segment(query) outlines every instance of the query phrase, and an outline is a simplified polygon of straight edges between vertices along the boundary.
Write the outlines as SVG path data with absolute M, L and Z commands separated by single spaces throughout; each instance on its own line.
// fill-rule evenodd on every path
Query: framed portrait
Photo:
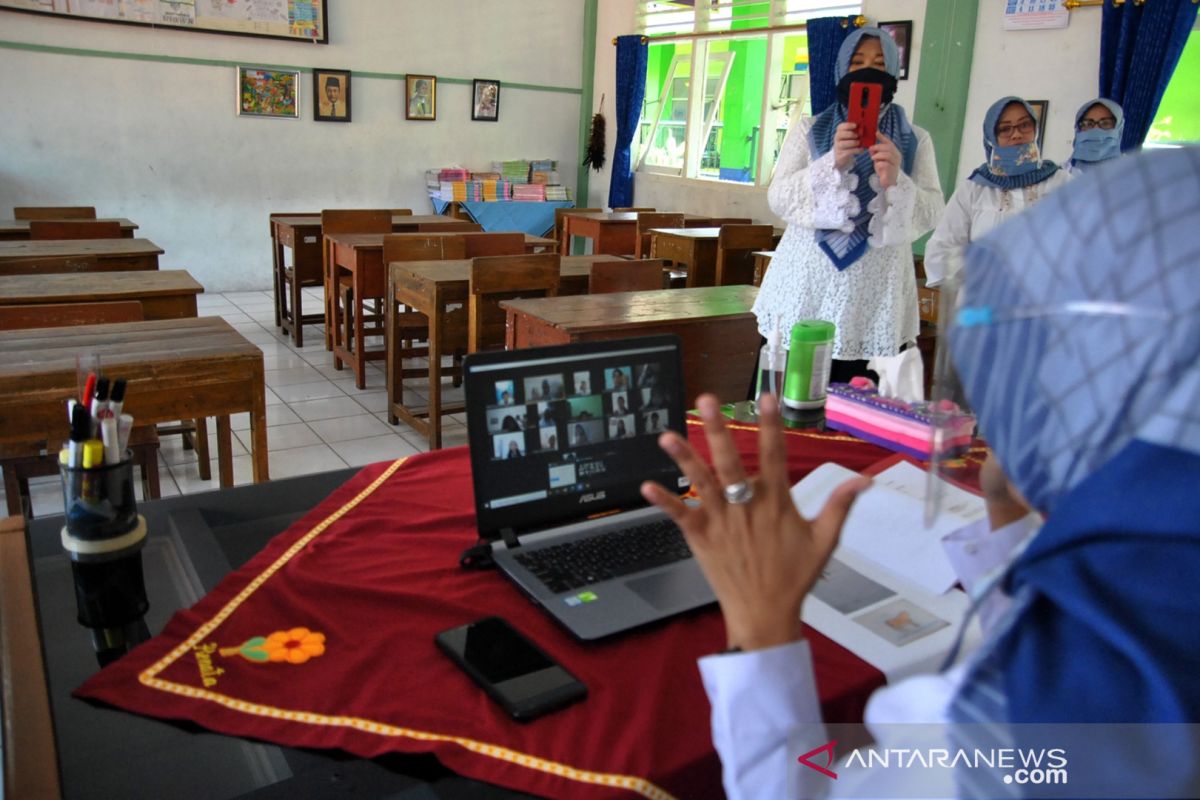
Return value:
M 900 65 L 899 80 L 907 80 L 909 75 L 910 53 L 910 45 L 913 25 L 912 21 L 894 21 L 890 22 L 880 22 L 879 27 L 890 34 L 898 47 L 900 59 Z
M 295 119 L 299 117 L 298 92 L 300 75 L 299 71 L 237 66 L 237 115 L 270 117 Z
M 498 80 L 474 79 L 473 83 L 472 104 L 472 120 L 481 121 L 498 121 L 500 83 Z
M 314 120 L 319 121 L 351 122 L 351 72 L 347 70 L 340 70 L 313 68 L 313 97 Z
M 1043 144 L 1045 135 L 1045 130 L 1048 111 L 1048 100 L 1031 100 L 1027 101 L 1034 111 L 1035 121 L 1037 124 L 1038 130 L 1037 143 L 1039 151 L 1042 151 L 1044 156 Z
M 405 82 L 405 118 L 409 120 L 426 120 L 431 121 L 436 119 L 436 77 L 431 75 L 417 75 L 407 74 Z

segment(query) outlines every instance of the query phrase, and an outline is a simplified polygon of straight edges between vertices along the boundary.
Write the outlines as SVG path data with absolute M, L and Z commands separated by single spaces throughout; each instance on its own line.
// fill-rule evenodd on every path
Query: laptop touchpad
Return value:
M 714 601 L 715 596 L 705 580 L 696 563 L 692 561 L 685 565 L 681 564 L 670 570 L 625 581 L 626 586 L 657 609 L 664 610 L 694 607 Z

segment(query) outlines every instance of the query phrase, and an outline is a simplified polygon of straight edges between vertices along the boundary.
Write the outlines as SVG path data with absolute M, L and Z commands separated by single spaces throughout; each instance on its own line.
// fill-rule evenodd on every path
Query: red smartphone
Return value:
M 877 83 L 855 82 L 851 84 L 848 111 L 848 121 L 856 124 L 860 147 L 868 148 L 876 144 L 878 121 L 881 102 L 882 87 Z

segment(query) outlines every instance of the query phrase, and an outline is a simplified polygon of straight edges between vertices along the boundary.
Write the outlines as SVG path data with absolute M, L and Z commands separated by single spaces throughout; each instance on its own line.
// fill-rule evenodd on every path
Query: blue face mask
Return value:
M 1098 128 L 1077 132 L 1074 139 L 1074 147 L 1072 158 L 1077 161 L 1096 162 L 1114 158 L 1120 155 L 1120 132 L 1116 129 L 1106 130 Z
M 987 164 L 988 168 L 995 176 L 1013 176 L 1025 174 L 1035 170 L 1039 167 L 1041 161 L 1040 154 L 1036 142 L 1030 142 L 1025 144 L 1005 146 L 993 145 Z

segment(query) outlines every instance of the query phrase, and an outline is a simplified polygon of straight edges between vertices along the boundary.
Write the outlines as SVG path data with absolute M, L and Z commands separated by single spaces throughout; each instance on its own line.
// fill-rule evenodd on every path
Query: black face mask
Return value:
M 838 99 L 844 107 L 849 105 L 850 89 L 851 84 L 857 82 L 878 84 L 882 87 L 881 98 L 881 104 L 887 104 L 891 102 L 897 89 L 897 78 L 882 70 L 871 68 L 864 68 L 847 72 L 837 84 Z

